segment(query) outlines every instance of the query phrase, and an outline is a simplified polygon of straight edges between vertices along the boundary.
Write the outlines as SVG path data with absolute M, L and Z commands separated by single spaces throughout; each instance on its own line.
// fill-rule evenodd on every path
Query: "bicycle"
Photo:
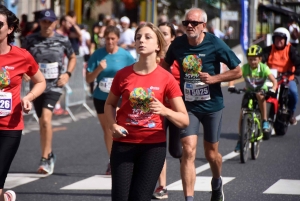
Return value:
M 258 158 L 259 152 L 260 143 L 262 140 L 263 136 L 263 132 L 261 126 L 261 114 L 259 109 L 257 100 L 256 96 L 256 92 L 248 92 L 243 89 L 236 89 L 234 93 L 240 94 L 243 92 L 247 94 L 248 95 L 248 99 L 247 108 L 242 108 L 242 116 L 240 128 L 240 159 L 242 163 L 246 163 L 249 153 L 249 144 L 251 144 L 251 157 L 254 161 Z

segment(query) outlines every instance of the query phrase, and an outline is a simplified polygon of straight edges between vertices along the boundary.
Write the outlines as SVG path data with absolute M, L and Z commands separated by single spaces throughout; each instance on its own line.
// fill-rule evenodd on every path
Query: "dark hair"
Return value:
M 172 36 L 176 37 L 176 32 L 173 24 L 169 22 L 163 22 L 159 24 L 158 27 L 162 26 L 166 26 L 170 28 L 171 37 L 174 37 Z
M 13 30 L 9 35 L 8 33 L 7 39 L 7 43 L 10 44 L 13 42 L 14 42 L 15 37 L 15 33 L 17 33 L 21 31 L 20 27 L 19 26 L 19 20 L 14 13 L 13 13 L 9 10 L 3 5 L 0 5 L 0 14 L 6 16 L 7 20 L 7 24 L 9 28 L 13 28 Z
M 66 14 L 69 16 L 73 18 L 75 15 L 76 17 L 76 15 L 75 11 L 71 10 Z
M 111 33 L 112 33 L 116 34 L 119 39 L 120 37 L 120 32 L 119 28 L 118 28 L 115 26 L 107 26 L 104 33 L 104 37 L 106 37 Z
M 60 18 L 59 23 L 61 26 L 62 24 L 62 23 L 66 21 L 66 16 L 64 15 Z

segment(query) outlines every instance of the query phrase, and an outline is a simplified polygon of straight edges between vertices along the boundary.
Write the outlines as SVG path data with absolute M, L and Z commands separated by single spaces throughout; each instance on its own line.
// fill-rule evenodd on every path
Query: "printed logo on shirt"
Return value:
M 0 70 L 0 89 L 2 89 L 8 86 L 9 86 L 10 82 L 10 78 L 9 71 L 7 71 L 5 67 L 2 67 Z
M 5 66 L 5 69 L 10 70 L 14 70 L 15 67 L 9 66 Z
M 159 90 L 161 88 L 158 87 L 150 86 L 150 90 Z
M 202 69 L 202 60 L 199 56 L 195 55 L 189 55 L 184 58 L 182 63 L 183 69 L 183 70 L 186 74 L 193 75 L 198 75 L 199 71 L 200 73 Z
M 198 54 L 199 57 L 205 57 L 207 55 L 205 54 Z
M 130 125 L 137 125 L 145 127 L 151 128 L 155 127 L 156 123 L 151 120 L 151 118 L 153 115 L 151 111 L 150 110 L 149 104 L 153 101 L 153 97 L 155 97 L 155 95 L 153 91 L 149 88 L 137 87 L 139 88 L 134 88 L 134 89 L 130 94 L 129 100 L 132 108 L 132 114 L 128 114 L 129 119 L 128 117 L 127 124 Z

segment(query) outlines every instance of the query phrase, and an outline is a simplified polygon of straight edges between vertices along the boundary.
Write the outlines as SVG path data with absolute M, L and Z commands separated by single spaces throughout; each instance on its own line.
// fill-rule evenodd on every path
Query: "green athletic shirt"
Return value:
M 218 111 L 224 108 L 223 101 L 223 97 L 220 83 L 209 85 L 204 85 L 200 80 L 198 72 L 200 71 L 209 73 L 212 76 L 220 73 L 220 62 L 225 63 L 229 69 L 235 69 L 240 63 L 240 61 L 232 50 L 220 39 L 209 33 L 205 33 L 205 36 L 202 42 L 196 46 L 189 45 L 187 36 L 185 35 L 176 38 L 171 44 L 166 54 L 165 60 L 170 66 L 176 59 L 180 67 L 180 87 L 184 95 L 184 100 L 187 110 L 190 111 L 202 113 L 209 113 Z
M 262 89 L 266 91 L 267 91 L 266 81 L 271 72 L 268 66 L 267 65 L 260 62 L 257 68 L 253 69 L 252 69 L 248 63 L 243 65 L 242 68 L 242 74 L 246 84 L 246 90 L 249 91 L 259 91 Z

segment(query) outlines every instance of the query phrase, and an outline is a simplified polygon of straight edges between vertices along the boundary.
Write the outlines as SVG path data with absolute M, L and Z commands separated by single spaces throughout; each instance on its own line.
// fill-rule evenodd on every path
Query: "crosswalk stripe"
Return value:
M 6 179 L 5 185 L 4 188 L 7 189 L 11 189 L 16 187 L 22 185 L 35 181 L 41 178 L 43 178 L 49 176 L 49 175 L 36 174 L 32 174 L 14 173 L 9 173 Z
M 279 180 L 265 191 L 264 194 L 281 194 L 296 195 L 300 195 L 300 180 L 295 180 L 281 179 Z
M 60 189 L 63 190 L 111 190 L 111 176 L 109 175 L 96 175 L 80 181 L 64 187 Z

